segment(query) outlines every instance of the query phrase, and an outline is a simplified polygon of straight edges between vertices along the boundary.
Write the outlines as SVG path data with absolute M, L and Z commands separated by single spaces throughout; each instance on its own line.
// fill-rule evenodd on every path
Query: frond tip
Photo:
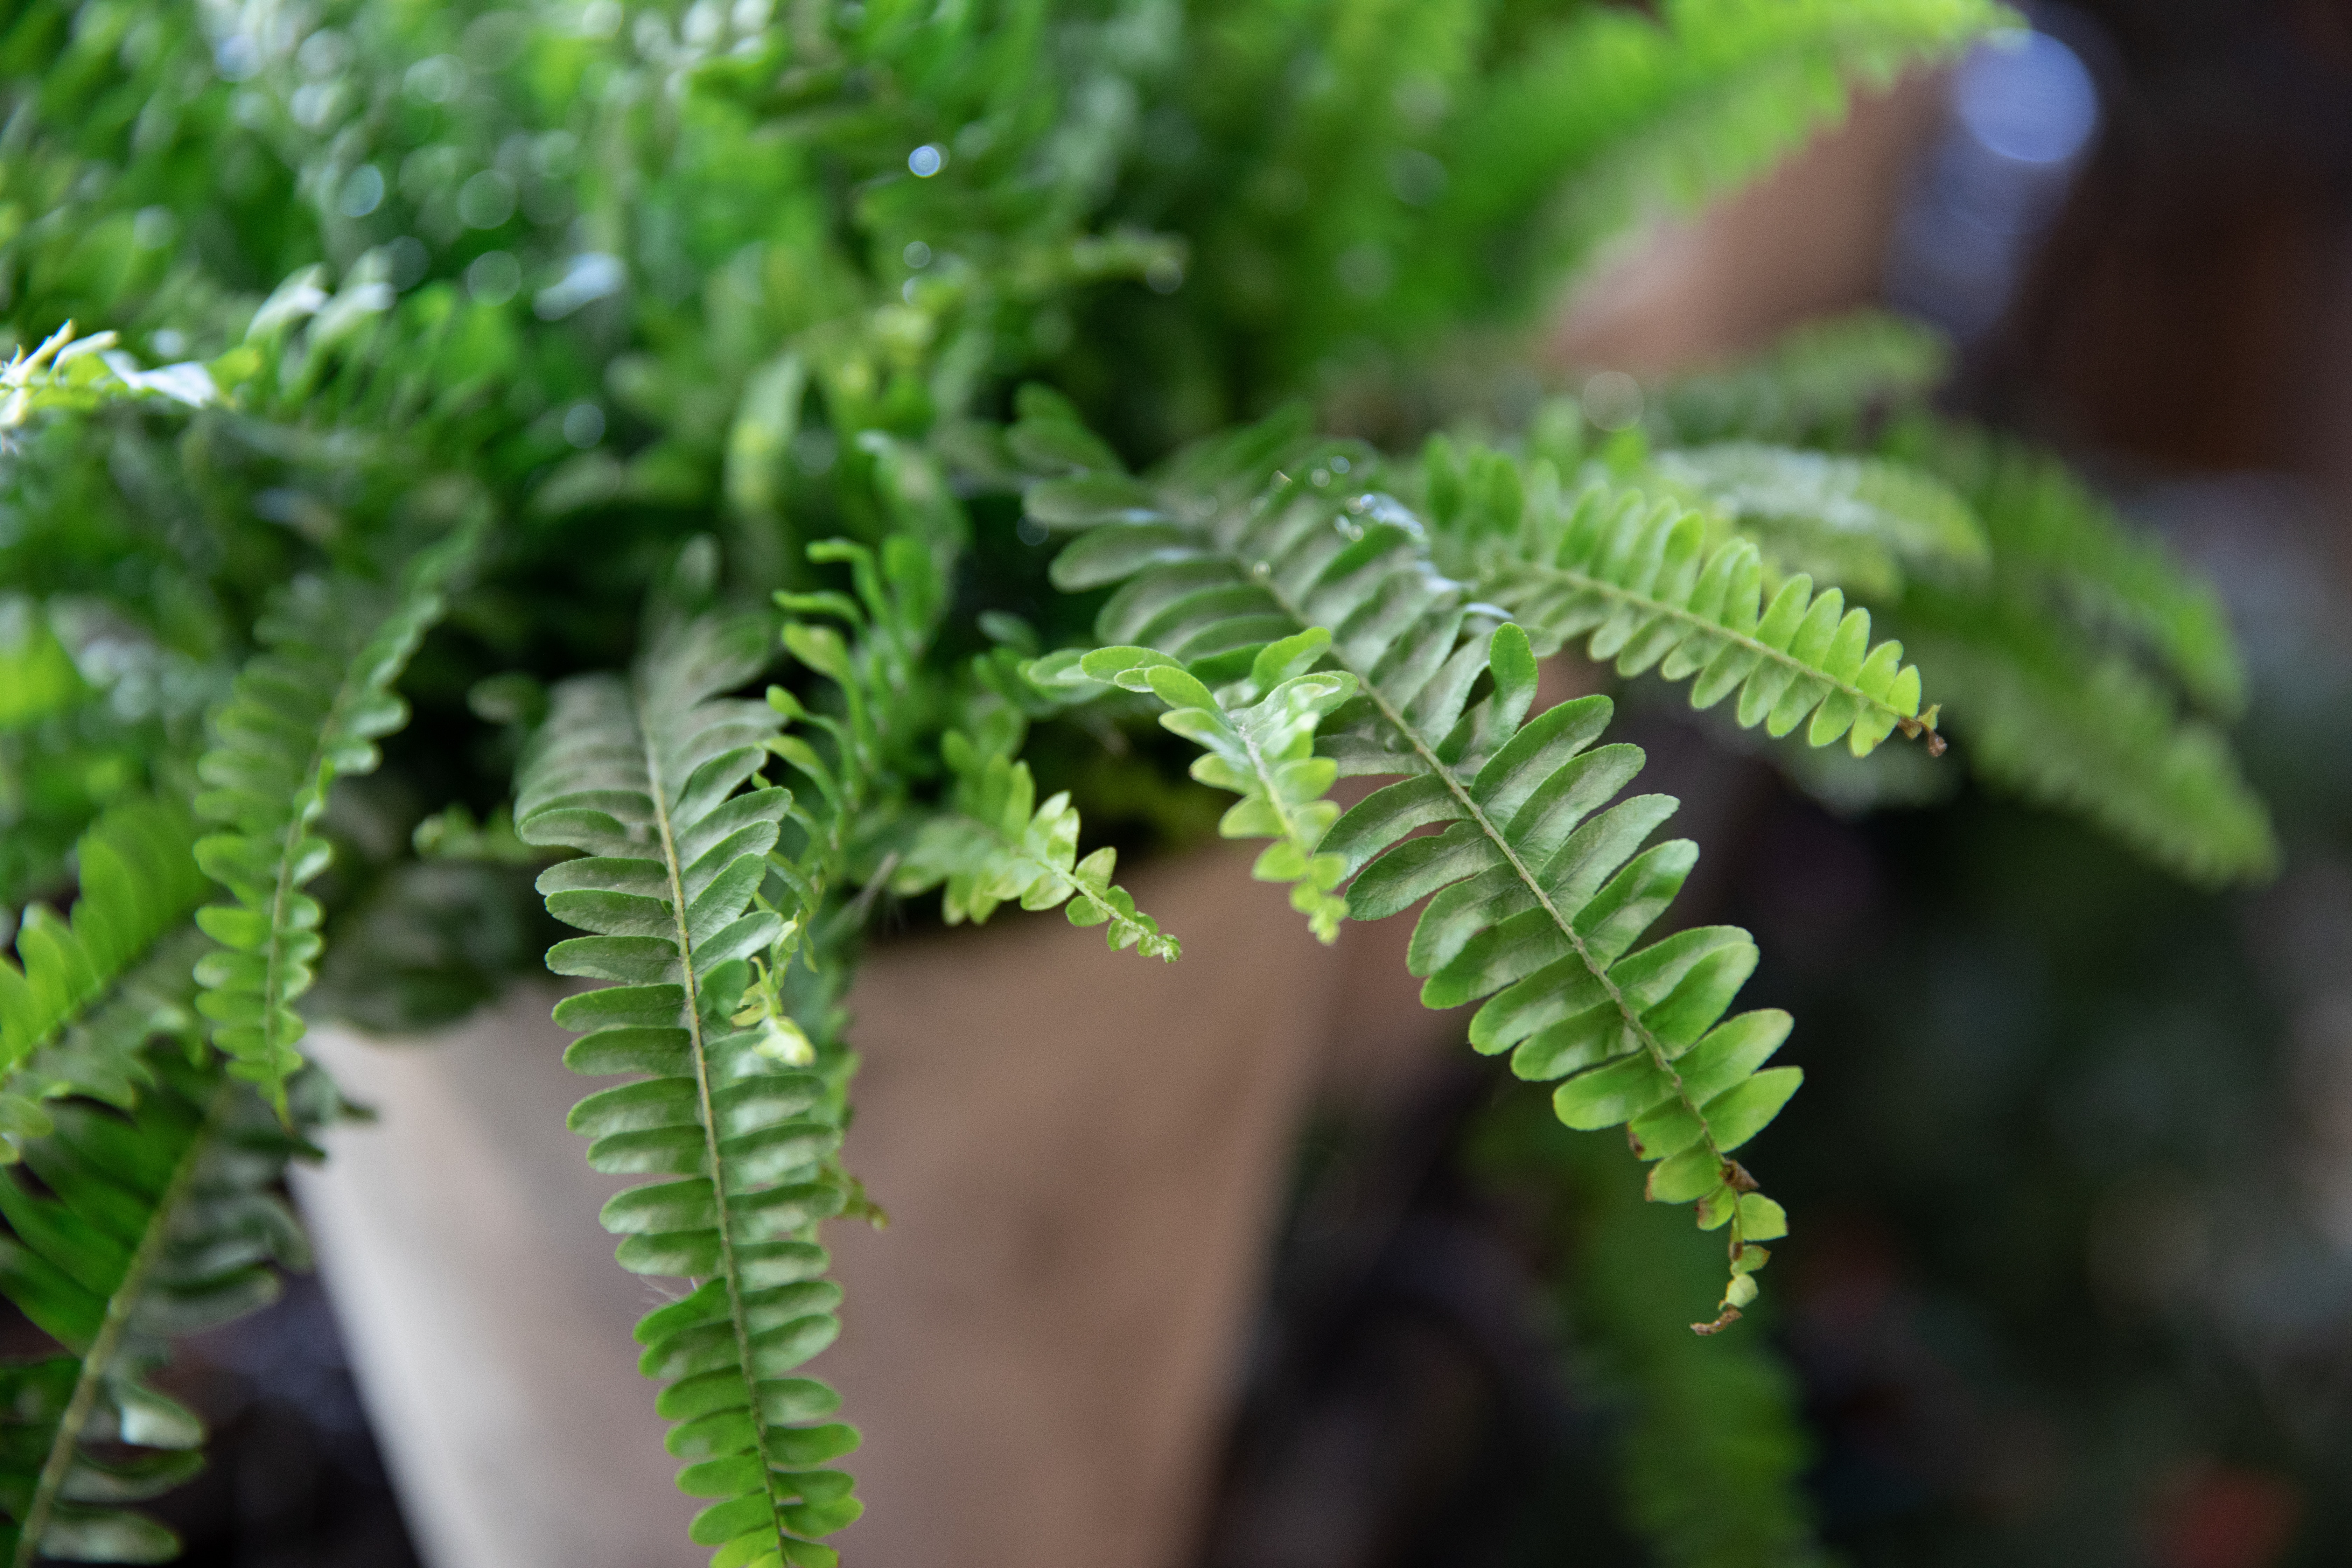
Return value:
M 1479 585 L 1555 647 L 1586 636 L 1588 654 L 1630 676 L 1654 668 L 1664 680 L 1691 680 L 1690 704 L 1702 710 L 1737 694 L 1736 721 L 1780 737 L 1805 723 L 1804 741 L 1816 748 L 1844 739 L 1853 756 L 1865 756 L 1897 730 L 1941 752 L 1936 708 L 1920 709 L 1921 679 L 1896 640 L 1872 643 L 1870 612 L 1846 606 L 1840 588 L 1814 594 L 1812 578 L 1800 573 L 1766 596 L 1764 563 L 1756 544 L 1738 537 L 1708 549 L 1705 515 L 1672 501 L 1653 503 L 1638 492 L 1595 487 L 1567 506 L 1550 500 L 1540 484 L 1531 495 L 1512 549 L 1493 553 Z

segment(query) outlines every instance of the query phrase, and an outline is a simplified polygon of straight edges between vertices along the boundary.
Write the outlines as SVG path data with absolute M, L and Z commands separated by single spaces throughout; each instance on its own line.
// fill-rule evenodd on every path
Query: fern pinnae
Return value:
M 194 828 L 184 811 L 166 802 L 138 799 L 111 807 L 84 834 L 77 847 L 81 890 L 68 919 L 38 904 L 27 909 L 16 936 L 18 965 L 0 956 L 0 1070 L 9 1071 L 54 1042 L 193 913 L 210 888 L 193 858 Z
M 662 637 L 628 681 L 592 676 L 566 685 L 523 774 L 517 806 L 524 840 L 583 851 L 541 877 L 551 913 L 593 934 L 558 944 L 548 960 L 556 972 L 618 983 L 565 999 L 556 1021 L 583 1033 L 565 1060 L 583 1073 L 645 1075 L 583 1100 L 571 1115 L 597 1169 L 676 1178 L 623 1191 L 602 1214 L 625 1268 L 706 1281 L 639 1323 L 643 1370 L 669 1383 L 656 1406 L 672 1420 L 671 1453 L 693 1461 L 678 1479 L 685 1490 L 719 1500 L 697 1516 L 691 1535 L 732 1565 L 831 1563 L 834 1553 L 814 1542 L 857 1516 L 848 1476 L 819 1466 L 856 1447 L 850 1427 L 817 1425 L 839 1402 L 821 1383 L 785 1376 L 832 1341 L 838 1289 L 821 1279 L 826 1258 L 809 1235 L 817 1220 L 841 1211 L 845 1194 L 825 1167 L 841 1129 L 823 1110 L 827 1087 L 766 1029 L 730 1026 L 755 955 L 773 952 L 785 930 L 776 909 L 752 907 L 792 801 L 788 791 L 751 783 L 782 719 L 769 705 L 726 698 L 766 663 L 764 626 L 742 620 L 694 622 Z
M 453 580 L 472 561 L 481 530 L 469 523 L 412 559 L 391 594 L 345 579 L 301 579 L 278 596 L 258 627 L 265 648 L 237 678 L 230 700 L 213 721 L 215 745 L 198 761 L 199 778 L 211 788 L 196 801 L 197 810 L 227 828 L 196 844 L 197 863 L 236 900 L 200 909 L 196 922 L 224 948 L 199 964 L 199 1009 L 215 1023 L 213 1041 L 232 1061 L 232 1071 L 258 1084 L 283 1115 L 286 1080 L 304 1061 L 297 1047 L 306 1028 L 292 1005 L 311 985 L 320 951 L 320 906 L 301 890 L 329 862 L 331 847 L 312 833 L 336 779 L 372 772 L 380 758 L 374 742 L 405 723 L 406 707 L 392 689 L 427 630 L 441 617 Z
M 1654 668 L 1667 681 L 1691 680 L 1690 704 L 1702 710 L 1737 693 L 1737 721 L 1782 737 L 1808 720 L 1806 743 L 1820 747 L 1844 737 L 1853 756 L 1864 756 L 1897 730 L 1941 752 L 1937 708 L 1920 709 L 1921 680 L 1916 666 L 1903 664 L 1901 642 L 1871 643 L 1869 611 L 1845 608 L 1843 592 L 1832 586 L 1817 595 L 1807 574 L 1786 578 L 1767 598 L 1763 556 L 1750 541 L 1735 537 L 1708 549 L 1705 515 L 1670 500 L 1654 503 L 1639 492 L 1591 486 L 1570 504 L 1553 501 L 1541 483 L 1530 487 L 1523 518 L 1503 520 L 1507 540 L 1483 552 L 1480 586 L 1555 646 L 1586 636 L 1589 655 L 1631 676 Z
M 1571 1127 L 1625 1125 L 1658 1201 L 1699 1202 L 1703 1226 L 1728 1226 L 1732 1279 L 1709 1332 L 1737 1317 L 1786 1217 L 1729 1156 L 1773 1118 L 1801 1078 L 1794 1068 L 1759 1071 L 1788 1034 L 1787 1016 L 1765 1011 L 1717 1022 L 1756 963 L 1752 942 L 1732 927 L 1693 930 L 1629 952 L 1679 889 L 1696 856 L 1687 841 L 1640 847 L 1675 803 L 1651 795 L 1601 808 L 1639 770 L 1634 747 L 1588 748 L 1608 722 L 1605 699 L 1562 704 L 1529 721 L 1538 680 L 1534 651 L 1525 632 L 1431 565 L 1421 522 L 1392 500 L 1338 482 L 1370 458 L 1360 448 L 1297 446 L 1270 455 L 1233 441 L 1171 465 L 1191 483 L 1160 486 L 1102 473 L 1038 484 L 1031 492 L 1032 516 L 1081 534 L 1055 562 L 1055 580 L 1067 589 L 1125 582 L 1103 609 L 1098 636 L 1148 644 L 1204 686 L 1254 669 L 1279 637 L 1318 629 L 1309 663 L 1328 659 L 1354 694 L 1327 720 L 1318 748 L 1338 773 L 1406 774 L 1339 818 L 1315 849 L 1341 858 L 1351 915 L 1381 919 L 1427 898 L 1408 962 L 1433 1008 L 1487 999 L 1471 1026 L 1472 1043 L 1488 1054 L 1509 1051 L 1521 1077 L 1562 1082 L 1554 1108 Z M 1121 648 L 1097 658 L 1098 670 L 1191 696 L 1163 668 Z

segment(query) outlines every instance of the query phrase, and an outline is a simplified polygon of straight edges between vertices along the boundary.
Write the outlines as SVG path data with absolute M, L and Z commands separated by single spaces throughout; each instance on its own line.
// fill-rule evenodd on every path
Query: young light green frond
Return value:
M 289 1132 L 249 1087 L 205 1064 L 160 1049 L 144 1065 L 145 1088 L 126 1117 L 71 1100 L 51 1108 L 48 1130 L 24 1144 L 24 1164 L 40 1182 L 38 1193 L 14 1173 L 0 1174 L 0 1290 L 69 1353 L 0 1366 L 0 1552 L 13 1568 L 42 1559 L 152 1563 L 177 1555 L 177 1539 L 160 1523 L 110 1505 L 149 1499 L 185 1480 L 200 1468 L 204 1429 L 196 1415 L 143 1381 L 166 1360 L 169 1338 L 212 1329 L 275 1300 L 278 1268 L 308 1268 L 307 1247 L 296 1219 L 275 1190 L 289 1158 L 315 1152 L 299 1131 Z M 307 1131 L 337 1111 L 331 1088 L 310 1074 L 299 1080 L 291 1101 L 296 1127 Z
M 1356 694 L 1355 678 L 1340 673 L 1309 673 L 1331 644 L 1328 630 L 1314 627 L 1269 645 L 1256 656 L 1250 675 L 1223 700 L 1169 655 L 1136 646 L 1104 648 L 1084 656 L 1083 672 L 1095 680 L 1155 695 L 1170 707 L 1160 722 L 1203 749 L 1191 771 L 1197 780 L 1242 796 L 1219 822 L 1223 837 L 1274 838 L 1252 869 L 1256 879 L 1292 885 L 1291 900 L 1322 942 L 1335 942 L 1349 906 L 1334 889 L 1348 869 L 1340 857 L 1317 853 L 1340 807 L 1325 797 L 1339 774 L 1336 762 L 1314 754 L 1315 731 L 1325 718 Z
M 769 663 L 767 627 L 747 620 L 701 620 L 672 630 L 646 654 L 631 678 L 585 677 L 562 685 L 519 779 L 518 831 L 526 842 L 579 850 L 539 879 L 551 913 L 588 933 L 551 950 L 551 970 L 609 983 L 560 1003 L 556 1022 L 583 1034 L 564 1058 L 575 1071 L 629 1079 L 587 1096 L 570 1115 L 597 1170 L 667 1177 L 618 1194 L 601 1214 L 625 1268 L 702 1282 L 640 1322 L 641 1370 L 668 1384 L 657 1399 L 688 1493 L 716 1500 L 695 1518 L 691 1538 L 738 1568 L 833 1563 L 835 1553 L 816 1542 L 858 1516 L 850 1477 L 826 1465 L 857 1446 L 854 1429 L 825 1421 L 840 1402 L 826 1385 L 794 1373 L 836 1337 L 839 1289 L 823 1279 L 827 1256 L 814 1239 L 817 1221 L 842 1212 L 848 1195 L 829 1162 L 841 1138 L 840 1109 L 824 1076 L 809 1070 L 806 1036 L 781 1031 L 749 993 L 772 985 L 788 915 L 804 924 L 811 912 L 786 886 L 782 907 L 762 891 L 793 797 L 758 777 L 782 719 L 770 705 L 729 697 Z
M 948 924 L 983 923 L 999 905 L 1012 900 L 1026 910 L 1043 910 L 1066 904 L 1073 925 L 1105 927 L 1109 948 L 1171 961 L 1181 955 L 1180 943 L 1138 910 L 1130 893 L 1111 882 L 1117 852 L 1107 846 L 1078 860 L 1079 814 L 1063 791 L 1035 805 L 1035 787 L 1028 765 L 953 731 L 943 741 L 942 757 L 958 782 L 951 813 L 927 818 L 902 853 L 889 881 L 893 892 L 910 896 L 944 884 L 943 912 Z
M 2058 460 L 2019 441 L 1923 414 L 1898 424 L 1882 444 L 1886 455 L 1938 477 L 1956 489 L 1981 518 L 1992 542 L 2004 591 L 2038 595 L 2140 641 L 2198 702 L 2222 717 L 2235 716 L 2245 701 L 2245 675 L 2223 610 L 2210 586 L 2191 575 L 2155 540 L 2135 536 L 2110 506 Z
M 2082 813 L 2156 861 L 2194 882 L 2215 886 L 2265 878 L 2275 870 L 2281 852 L 2264 804 L 2244 778 L 2226 741 L 2211 725 L 2181 716 L 2176 697 L 2136 662 L 2115 652 L 2102 652 L 2064 625 L 2014 602 L 1916 594 L 1903 606 L 1905 625 L 1931 659 L 1964 721 L 1961 747 L 1972 768 L 1995 784 L 2042 803 Z
M 1782 569 L 1805 572 L 1862 596 L 1897 598 L 1913 571 L 1938 577 L 1982 575 L 1990 565 L 1990 549 L 1982 526 L 1968 505 L 1941 482 L 1906 465 L 1745 442 L 1661 452 L 1651 465 L 1657 478 L 1689 498 L 1719 508 L 1737 530 L 1755 540 Z
M 142 800 L 113 806 L 87 831 L 77 847 L 80 889 L 68 919 L 37 904 L 26 910 L 16 936 L 16 964 L 0 955 L 0 1071 L 12 1071 L 30 1056 L 57 1043 L 65 1028 L 100 1002 L 166 937 L 183 925 L 211 889 L 192 855 L 195 829 L 184 811 L 163 802 Z M 0 1107 L 8 1107 L 15 1085 L 0 1086 Z
M 226 950 L 207 955 L 199 967 L 199 1010 L 215 1023 L 214 1044 L 283 1111 L 286 1081 L 300 1066 L 304 1025 L 292 1005 L 311 985 L 321 948 L 320 905 L 301 889 L 327 866 L 331 847 L 312 832 L 337 778 L 372 773 L 380 759 L 375 742 L 404 725 L 408 710 L 393 689 L 428 629 L 440 619 L 454 579 L 470 564 L 480 533 L 467 525 L 417 554 L 390 591 L 350 579 L 299 578 L 275 596 L 256 629 L 265 649 L 249 662 L 212 725 L 213 747 L 198 762 L 198 812 L 226 827 L 196 844 L 196 862 L 236 900 L 199 910 L 196 922 Z
M 1472 1044 L 1534 1081 L 1561 1080 L 1554 1108 L 1568 1125 L 1590 1131 L 1625 1124 L 1657 1201 L 1699 1203 L 1702 1226 L 1729 1228 L 1732 1278 L 1710 1332 L 1756 1295 L 1752 1276 L 1786 1219 L 1730 1155 L 1767 1125 L 1799 1084 L 1798 1069 L 1763 1068 L 1790 1026 L 1783 1013 L 1723 1016 L 1757 961 L 1753 942 L 1733 927 L 1689 930 L 1636 950 L 1696 861 L 1687 840 L 1641 848 L 1675 803 L 1644 795 L 1608 805 L 1641 766 L 1633 747 L 1591 748 L 1610 717 L 1605 699 L 1562 704 L 1529 721 L 1538 673 L 1528 635 L 1430 564 L 1421 522 L 1396 502 L 1342 482 L 1370 458 L 1360 447 L 1290 445 L 1254 496 L 1239 485 L 1241 443 L 1171 465 L 1205 485 L 1155 487 L 1108 474 L 1076 474 L 1032 489 L 1032 517 L 1081 533 L 1054 562 L 1055 583 L 1071 589 L 1121 583 L 1097 620 L 1106 645 L 1139 644 L 1171 658 L 1202 686 L 1251 673 L 1269 646 L 1317 627 L 1331 639 L 1321 654 L 1356 689 L 1327 720 L 1317 748 L 1344 774 L 1404 774 L 1342 816 L 1315 847 L 1343 861 L 1352 917 L 1380 919 L 1428 899 L 1409 951 L 1427 1005 L 1444 1009 L 1487 998 L 1471 1026 Z
M 1568 504 L 1549 482 L 1532 485 L 1517 539 L 1484 552 L 1479 586 L 1551 647 L 1585 637 L 1588 655 L 1629 675 L 1654 669 L 1666 681 L 1691 681 L 1691 706 L 1704 710 L 1737 694 L 1737 722 L 1782 737 L 1805 723 L 1804 738 L 1813 747 L 1845 739 L 1853 754 L 1863 757 L 1897 730 L 1938 750 L 1936 708 L 1920 709 L 1920 675 L 1897 641 L 1871 642 L 1871 613 L 1846 606 L 1840 588 L 1814 594 L 1808 575 L 1788 577 L 1767 596 L 1764 561 L 1754 543 L 1738 537 L 1709 549 L 1704 515 L 1671 501 L 1653 503 L 1639 492 L 1595 486 Z
M 168 1036 L 192 1052 L 201 1049 L 202 1022 L 193 1010 L 196 985 L 193 968 L 213 944 L 192 926 L 182 925 L 166 931 L 137 963 L 115 981 L 103 998 L 47 1044 L 14 1064 L 0 1079 L 0 1163 L 19 1160 L 26 1139 L 47 1136 L 54 1129 L 45 1101 L 77 1095 L 129 1111 L 152 1077 L 145 1063 L 145 1047 L 155 1036 Z

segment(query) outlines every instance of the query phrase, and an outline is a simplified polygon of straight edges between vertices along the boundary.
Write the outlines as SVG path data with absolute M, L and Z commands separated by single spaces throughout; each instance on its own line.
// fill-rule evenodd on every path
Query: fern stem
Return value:
M 705 1047 L 700 1005 L 679 859 L 653 720 L 639 691 L 636 695 L 639 731 L 645 753 L 655 823 L 659 833 L 665 872 L 668 881 L 685 1000 L 685 1017 L 714 1197 L 713 1212 L 729 1303 L 729 1315 L 740 1362 L 746 1376 L 749 1413 L 761 1470 L 761 1486 L 770 1500 L 772 1524 L 782 1551 L 782 1528 L 773 1514 L 774 1500 L 769 1425 L 761 1409 L 752 1370 L 755 1364 L 743 1303 L 743 1292 L 731 1227 L 719 1142 L 719 1123 Z
M 162 1252 L 172 1221 L 194 1178 L 200 1161 L 236 1090 L 236 1082 L 224 1077 L 206 1108 L 205 1113 L 156 1204 L 152 1221 L 109 1300 L 100 1329 L 82 1356 L 78 1380 L 56 1430 L 21 1527 L 11 1568 L 30 1568 L 39 1556 L 39 1543 L 74 1461 L 81 1433 L 93 1412 L 106 1374 L 127 1331 L 148 1277 Z
M 1553 578 L 1581 592 L 1639 608 L 1646 614 L 1676 620 L 1708 637 L 1726 641 L 1786 668 L 1798 678 L 1822 682 L 1864 708 L 1892 716 L 1895 726 L 1910 740 L 1927 733 L 1931 753 L 1941 755 L 1944 742 L 1936 730 L 1937 712 L 1932 706 L 1924 716 L 1906 715 L 1849 682 L 1834 679 L 1824 671 L 1753 637 L 1735 631 L 1678 605 L 1565 567 L 1546 563 L 1514 562 L 1513 569 L 1528 574 Z

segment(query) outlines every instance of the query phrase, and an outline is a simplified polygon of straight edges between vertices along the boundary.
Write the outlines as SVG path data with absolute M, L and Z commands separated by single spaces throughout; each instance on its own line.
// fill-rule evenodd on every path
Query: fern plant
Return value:
M 846 994 L 877 911 L 935 892 L 948 925 L 1054 907 L 1138 957 L 1178 961 L 1180 943 L 1118 883 L 1112 838 L 1182 848 L 1204 794 L 1319 939 L 1418 907 L 1408 967 L 1575 1131 L 1622 1128 L 1653 1199 L 1690 1205 L 1726 1247 L 1720 1293 L 1654 1308 L 1714 1335 L 1737 1321 L 1789 1218 L 1748 1165 L 1801 1069 L 1771 1064 L 1793 1021 L 1733 1005 L 1759 955 L 1744 931 L 1670 925 L 1698 847 L 1675 837 L 1604 694 L 1546 703 L 1543 661 L 1567 651 L 1751 731 L 1813 787 L 1867 794 L 1898 749 L 2088 816 L 2193 878 L 2258 877 L 2275 849 L 2220 734 L 2243 684 L 2210 595 L 2051 460 L 1933 412 L 1936 347 L 1892 322 L 1852 322 L 1726 374 L 1654 388 L 1644 426 L 1604 436 L 1559 398 L 1509 432 L 1395 390 L 1525 340 L 1573 268 L 1643 210 L 1695 202 L 1748 177 L 1898 70 L 1950 58 L 2008 19 L 1981 0 L 1681 0 L 1656 9 L 1344 0 L 1292 8 L 1140 0 L 489 8 L 33 1 L 1 19 L 0 237 L 0 829 L 11 960 L 0 961 L 0 1138 L 30 1176 L 0 1180 L 0 1288 L 58 1349 L 10 1370 L 0 1494 L 15 1556 L 160 1558 L 165 1533 L 100 1506 L 169 1485 L 195 1463 L 195 1424 L 143 1385 L 169 1334 L 257 1303 L 301 1247 L 266 1190 L 341 1103 L 301 1047 L 313 1016 L 446 1016 L 416 969 L 373 950 L 433 868 L 484 925 L 530 931 L 536 903 L 581 932 L 548 949 L 575 1069 L 607 1079 L 571 1113 L 596 1170 L 649 1177 L 605 1207 L 622 1268 L 679 1284 L 637 1331 L 702 1542 L 724 1568 L 833 1563 L 825 1539 L 856 1519 L 854 1416 L 812 1373 L 838 1321 L 823 1225 L 877 1215 L 840 1152 L 856 1088 Z M 1645 1447 L 1637 1516 L 1684 1561 L 1673 1430 Z M 1666 1355 L 1617 1310 L 1601 1330 L 1704 1386 L 1708 1346 Z M 1387 447 L 1323 433 L 1378 403 Z M 1637 1271 L 1617 1228 L 1588 1267 Z

